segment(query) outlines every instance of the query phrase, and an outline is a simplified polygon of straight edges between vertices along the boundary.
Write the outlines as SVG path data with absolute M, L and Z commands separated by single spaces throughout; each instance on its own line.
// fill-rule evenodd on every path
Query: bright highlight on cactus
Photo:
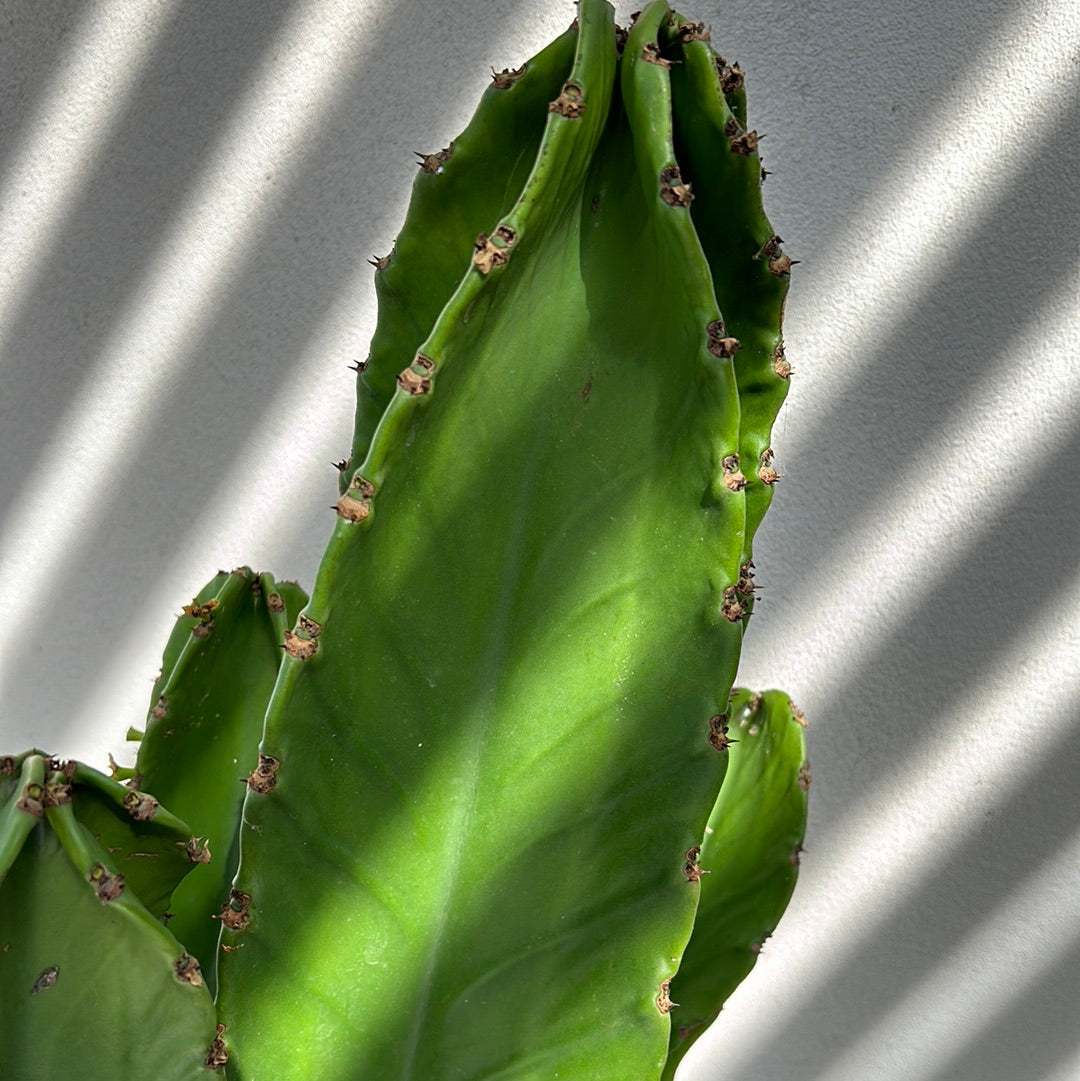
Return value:
M 496 74 L 468 128 L 448 148 L 422 157 L 408 217 L 391 254 L 375 260 L 380 322 L 358 380 L 357 420 L 331 537 L 310 596 L 245 570 L 217 576 L 186 609 L 168 646 L 130 786 L 35 752 L 7 761 L 6 806 L 0 819 L 0 910 L 12 941 L 0 964 L 12 1031 L 65 1032 L 62 988 L 76 962 L 61 949 L 63 927 L 29 928 L 26 917 L 61 875 L 81 932 L 114 956 L 140 952 L 156 1006 L 135 1005 L 119 992 L 99 1024 L 111 1032 L 152 1008 L 170 1034 L 166 1052 L 129 1048 L 84 1076 L 202 1077 L 216 1069 L 233 1078 L 540 1079 L 667 1078 L 771 934 L 793 887 L 805 820 L 805 751 L 798 716 L 782 694 L 731 693 L 743 632 L 755 605 L 752 540 L 778 478 L 769 433 L 789 381 L 779 324 L 791 262 L 761 210 L 757 133 L 747 129 L 742 73 L 714 53 L 706 30 L 654 2 L 623 32 L 602 0 L 581 0 L 574 27 L 520 69 Z M 121 855 L 151 842 L 158 844 L 153 874 L 120 869 Z M 20 1058 L 13 1077 L 33 1076 Z

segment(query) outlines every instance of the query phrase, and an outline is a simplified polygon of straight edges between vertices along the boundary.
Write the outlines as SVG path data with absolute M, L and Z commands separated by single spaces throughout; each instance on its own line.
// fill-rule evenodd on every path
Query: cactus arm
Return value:
M 171 932 L 201 962 L 209 987 L 215 988 L 214 972 L 219 925 L 214 919 L 226 897 L 238 861 L 237 841 L 245 778 L 256 755 L 266 709 L 283 655 L 284 633 L 307 598 L 299 588 L 244 567 L 215 577 L 184 610 L 165 650 L 162 676 L 155 687 L 134 770 L 140 784 L 191 825 L 185 838 L 196 838 L 188 854 L 190 871 L 176 886 L 169 902 Z
M 69 774 L 53 771 L 46 776 L 42 810 L 0 889 L 0 1070 L 8 1081 L 74 1076 L 91 1081 L 111 1081 L 119 1077 L 151 1077 L 165 1081 L 201 1081 L 209 1076 L 205 1061 L 217 1029 L 212 1002 L 195 965 L 159 920 L 141 904 L 111 855 L 78 818 L 74 806 L 88 790 L 70 794 Z M 47 764 L 40 755 L 24 759 L 35 772 Z
M 730 363 L 707 350 L 715 302 L 701 253 L 689 262 L 662 185 L 650 163 L 648 193 L 638 180 L 633 141 L 648 103 L 606 115 L 616 60 L 607 6 L 586 0 L 570 90 L 554 115 L 520 202 L 502 219 L 505 260 L 483 251 L 419 348 L 433 363 L 404 374 L 359 466 L 268 711 L 262 753 L 274 759 L 273 785 L 246 795 L 241 863 L 223 934 L 219 1000 L 237 1077 L 310 1077 L 349 1061 L 354 1075 L 399 1078 L 659 1077 L 669 1042 L 661 990 L 689 936 L 699 890 L 688 853 L 702 832 L 723 774 L 724 757 L 708 744 L 709 719 L 727 700 L 742 628 L 721 612 L 722 591 L 739 569 L 742 495 L 724 484 L 720 463 L 738 421 Z M 295 1065 L 281 1047 L 305 1048 Z
M 35 826 L 43 810 L 41 800 L 45 778 L 45 758 L 39 754 L 31 752 L 21 756 L 21 762 L 13 758 L 7 760 L 9 768 L 5 775 L 13 778 L 15 769 L 20 770 L 17 782 L 3 786 L 10 789 L 10 794 L 0 814 L 0 884 Z
M 761 163 L 756 147 L 757 133 L 745 131 L 745 91 L 739 78 L 735 89 L 728 79 L 729 92 L 741 102 L 741 119 L 725 99 L 717 56 L 705 39 L 680 40 L 679 31 L 690 24 L 678 16 L 667 30 L 672 52 L 680 61 L 672 66 L 671 77 L 680 163 L 695 188 L 691 211 L 710 267 L 718 303 L 725 316 L 726 333 L 741 343 L 733 358 L 741 408 L 740 463 L 746 482 L 747 543 L 743 563 L 750 561 L 752 538 L 769 505 L 778 475 L 772 460 L 771 428 L 788 390 L 790 371 L 783 349 L 781 322 L 791 263 L 764 212 L 761 195 Z
M 693 1042 L 717 1016 L 723 1003 L 753 967 L 766 939 L 771 935 L 787 905 L 795 885 L 806 822 L 809 779 L 802 717 L 787 696 L 775 690 L 753 695 L 742 689 L 734 695 L 727 713 L 729 766 L 725 780 L 703 838 L 699 865 L 708 872 L 702 880 L 701 899 L 694 930 L 669 994 L 675 1003 L 671 1047 L 663 1078 L 668 1081 Z
M 396 388 L 396 376 L 410 361 L 458 285 L 468 262 L 467 253 L 479 234 L 510 210 L 525 182 L 543 136 L 548 103 L 556 97 L 574 55 L 578 31 L 572 28 L 526 63 L 520 71 L 496 76 L 465 131 L 444 151 L 424 157 L 414 183 L 407 217 L 389 256 L 375 260 L 379 319 L 366 362 L 358 373 L 356 427 L 350 459 L 353 468 L 366 457 L 374 430 Z M 426 267 L 422 282 L 410 268 L 419 263 Z M 342 469 L 342 491 L 352 472 Z

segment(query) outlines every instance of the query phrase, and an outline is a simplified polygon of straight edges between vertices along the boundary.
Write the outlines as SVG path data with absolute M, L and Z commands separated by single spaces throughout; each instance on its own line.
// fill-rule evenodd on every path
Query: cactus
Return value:
M 358 377 L 356 432 L 342 471 L 333 530 L 309 599 L 245 570 L 216 577 L 186 610 L 168 645 L 130 787 L 36 753 L 16 758 L 0 828 L 3 926 L 22 929 L 41 875 L 76 866 L 69 899 L 98 918 L 118 902 L 93 895 L 93 868 L 119 874 L 79 818 L 153 790 L 171 847 L 197 862 L 127 887 L 122 895 L 142 935 L 168 904 L 171 923 L 153 925 L 154 977 L 172 995 L 199 991 L 198 1009 L 160 1016 L 170 1035 L 167 1070 L 154 1049 L 84 1076 L 195 1076 L 219 1068 L 235 1079 L 337 1077 L 500 1079 L 667 1077 L 741 975 L 788 901 L 805 817 L 802 740 L 785 697 L 731 695 L 742 635 L 755 606 L 752 541 L 777 479 L 768 437 L 788 383 L 779 325 L 790 264 L 760 207 L 761 171 L 739 76 L 713 53 L 705 32 L 655 0 L 622 32 L 603 0 L 581 0 L 575 26 L 518 71 L 496 74 L 468 128 L 447 149 L 422 157 L 408 216 L 391 255 L 375 260 L 380 322 Z M 0 956 L 14 1026 L 49 997 L 18 993 L 27 976 Z M 52 785 L 79 791 L 37 824 L 18 803 Z M 116 929 L 89 929 L 119 957 L 136 947 Z M 726 732 L 753 715 L 736 746 Z

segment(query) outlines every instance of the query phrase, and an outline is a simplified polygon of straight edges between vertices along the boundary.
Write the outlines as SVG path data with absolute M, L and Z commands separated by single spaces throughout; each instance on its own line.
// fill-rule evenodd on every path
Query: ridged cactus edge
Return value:
M 714 53 L 706 30 L 654 0 L 623 31 L 603 0 L 581 0 L 573 27 L 520 69 L 496 73 L 467 129 L 443 150 L 421 157 L 408 215 L 391 254 L 374 260 L 379 319 L 367 361 L 358 365 L 356 431 L 341 470 L 333 529 L 310 594 L 245 568 L 215 576 L 184 610 L 166 647 L 132 769 L 105 774 L 37 751 L 0 761 L 0 985 L 6 1000 L 5 1077 L 35 1078 L 31 1047 L 52 1040 L 58 1064 L 75 1029 L 88 1046 L 106 1045 L 83 1075 L 302 1080 L 314 1077 L 497 1081 L 667 1079 L 750 967 L 791 897 L 805 825 L 808 777 L 801 717 L 784 694 L 732 691 L 742 639 L 756 602 L 752 540 L 778 481 L 770 430 L 790 382 L 780 326 L 791 263 L 762 210 L 757 134 L 748 128 L 743 74 Z M 101 1001 L 78 1019 L 69 996 L 95 988 Z M 123 1033 L 153 1030 L 152 1048 Z

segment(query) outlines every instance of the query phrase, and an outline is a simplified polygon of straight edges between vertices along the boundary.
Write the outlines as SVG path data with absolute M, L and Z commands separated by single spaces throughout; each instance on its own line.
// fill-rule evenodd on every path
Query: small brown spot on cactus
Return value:
M 66 782 L 62 779 L 55 779 L 46 784 L 43 796 L 43 806 L 48 807 L 57 807 L 72 802 L 70 782 Z
M 436 174 L 440 172 L 444 164 L 451 158 L 453 151 L 453 145 L 432 154 L 426 154 L 419 152 L 413 152 L 419 159 L 419 166 L 422 172 L 429 174 Z
M 726 359 L 732 357 L 739 349 L 741 345 L 737 339 L 726 335 L 726 328 L 722 319 L 717 319 L 707 325 L 707 348 L 710 353 L 720 359 Z
M 365 521 L 370 513 L 370 506 L 368 500 L 358 500 L 346 493 L 340 497 L 334 507 L 339 516 L 350 522 L 357 523 Z
M 260 753 L 258 765 L 246 778 L 245 783 L 254 791 L 260 794 L 266 794 L 273 790 L 277 782 L 276 775 L 280 767 L 280 761 L 268 755 Z
M 588 401 L 590 396 L 593 383 L 591 377 L 583 387 L 581 394 L 584 401 Z
M 283 646 L 287 653 L 294 658 L 301 661 L 306 661 L 316 654 L 319 645 L 316 640 L 302 637 L 293 631 L 287 630 L 284 633 L 284 641 Z
M 678 167 L 670 166 L 662 170 L 660 174 L 660 195 L 663 202 L 669 206 L 688 206 L 693 199 L 691 185 L 683 182 Z
M 729 96 L 740 91 L 744 87 L 745 76 L 737 61 L 729 67 L 718 57 L 718 63 L 721 87 L 721 91 L 725 96 Z
M 579 118 L 585 111 L 584 90 L 580 85 L 569 80 L 563 86 L 557 99 L 549 104 L 549 111 L 569 119 Z
M 499 90 L 504 90 L 508 89 L 526 73 L 523 67 L 515 70 L 507 69 L 497 72 L 492 68 L 492 77 L 494 87 Z
M 598 211 L 600 203 L 600 196 L 597 194 L 592 196 L 590 203 L 590 211 L 594 214 Z
M 243 931 L 250 925 L 250 895 L 232 888 L 229 895 L 229 899 L 222 907 L 221 912 L 212 918 L 221 920 L 225 927 L 233 931 Z
M 21 797 L 16 803 L 16 809 L 25 812 L 33 817 L 42 818 L 44 811 L 44 786 L 35 782 L 29 782 L 24 788 Z
M 153 796 L 134 790 L 124 795 L 123 805 L 130 815 L 135 821 L 142 822 L 151 820 L 157 812 L 159 804 Z
M 722 615 L 731 622 L 738 622 L 747 614 L 748 610 L 747 606 L 741 598 L 735 586 L 727 587 L 724 591 L 720 609 Z
M 29 995 L 32 997 L 56 985 L 60 971 L 59 966 L 49 966 L 43 970 L 35 981 L 30 990 Z
M 317 622 L 302 612 L 298 617 L 297 628 L 301 633 L 306 635 L 313 639 L 318 637 L 322 631 L 322 625 Z
M 177 842 L 178 845 L 184 848 L 185 856 L 191 864 L 206 864 L 211 862 L 212 857 L 209 848 L 209 839 L 205 837 L 199 838 L 193 836 L 185 842 Z
M 221 948 L 223 952 L 234 952 L 243 948 L 245 944 L 242 943 L 234 945 L 221 944 L 220 948 Z
M 811 772 L 808 760 L 801 765 L 798 775 L 798 786 L 806 792 L 811 784 Z
M 802 844 L 796 844 L 789 855 L 789 861 L 793 867 L 798 867 L 801 862 L 801 855 L 805 850 Z
M 16 759 L 12 756 L 2 756 L 0 759 L 0 776 L 13 776 L 17 771 Z
M 216 1028 L 216 1034 L 210 1045 L 204 1060 L 204 1064 L 207 1068 L 216 1070 L 222 1068 L 228 1063 L 229 1054 L 222 1036 L 227 1026 L 219 1023 Z
M 115 900 L 124 892 L 124 875 L 111 873 L 102 863 L 96 863 L 91 869 L 87 877 L 98 898 L 103 904 Z
M 150 711 L 150 718 L 157 720 L 161 720 L 167 715 L 169 702 L 166 696 L 160 696 L 155 705 Z
M 793 260 L 782 251 L 782 238 L 773 234 L 754 258 L 765 258 L 770 272 L 775 276 L 779 277 L 788 276 L 792 266 L 796 265 L 798 261 Z
M 430 390 L 430 377 L 435 368 L 435 363 L 431 358 L 418 353 L 409 368 L 404 369 L 397 377 L 397 385 L 411 395 L 415 396 L 425 394 Z
M 616 25 L 615 28 L 616 50 L 618 58 L 622 56 L 625 46 L 629 36 L 629 32 L 626 28 Z
M 673 1008 L 677 1007 L 678 1003 L 673 1002 L 670 997 L 670 989 L 671 979 L 664 979 L 659 985 L 659 992 L 656 999 L 656 1005 L 659 1012 L 663 1015 L 669 1014 Z
M 656 42 L 648 42 L 643 48 L 641 56 L 642 60 L 667 69 L 671 68 L 672 62 L 666 59 L 661 56 L 659 47 Z
M 753 942 L 749 946 L 750 951 L 756 956 L 761 954 L 764 948 L 765 941 L 772 936 L 766 933 L 762 940 Z
M 692 882 L 699 882 L 704 875 L 710 873 L 704 870 L 699 866 L 698 859 L 701 851 L 700 846 L 694 846 L 686 852 L 683 871 L 687 881 Z
M 721 713 L 710 718 L 710 725 L 709 742 L 712 747 L 719 752 L 725 752 L 729 746 L 737 741 L 729 737 L 728 715 Z
M 743 131 L 736 120 L 732 117 L 725 126 L 725 132 L 728 137 L 730 147 L 733 152 L 743 156 L 747 156 L 757 151 L 760 137 L 756 131 Z
M 191 632 L 193 637 L 200 640 L 205 639 L 209 636 L 212 630 L 214 621 L 211 618 L 195 625 Z
M 181 981 L 199 988 L 203 983 L 200 965 L 197 959 L 186 953 L 182 953 L 180 957 L 174 962 L 173 967 L 177 977 Z
M 498 245 L 485 234 L 480 233 L 474 245 L 473 264 L 482 275 L 487 275 L 494 267 L 503 265 L 508 261 L 509 255 L 508 247 Z
M 773 352 L 773 369 L 776 375 L 783 379 L 789 379 L 793 371 L 793 369 L 785 354 L 783 343 L 779 343 L 775 348 Z
M 755 568 L 753 561 L 749 561 L 740 566 L 740 576 L 735 588 L 737 592 L 748 598 L 752 597 L 758 587 L 754 579 Z
M 794 702 L 789 702 L 789 707 L 792 720 L 804 729 L 808 727 L 808 723 L 805 714 L 796 706 Z
M 188 605 L 184 606 L 183 610 L 184 614 L 200 620 L 208 620 L 219 604 L 217 598 L 213 598 L 201 604 L 195 601 Z
M 678 29 L 678 35 L 681 42 L 685 44 L 696 41 L 703 41 L 707 42 L 711 40 L 711 32 L 702 21 L 701 23 L 689 23 L 683 24 Z
M 723 474 L 722 482 L 725 488 L 733 492 L 742 491 L 746 486 L 747 482 L 739 467 L 739 457 L 736 453 L 725 457 L 722 462 Z
M 759 460 L 760 464 L 758 472 L 758 477 L 761 482 L 767 486 L 771 486 L 777 483 L 782 476 L 773 466 L 774 453 L 771 447 L 761 453 Z
M 270 611 L 274 613 L 280 613 L 284 611 L 286 606 L 283 597 L 276 591 L 267 595 L 267 605 Z

